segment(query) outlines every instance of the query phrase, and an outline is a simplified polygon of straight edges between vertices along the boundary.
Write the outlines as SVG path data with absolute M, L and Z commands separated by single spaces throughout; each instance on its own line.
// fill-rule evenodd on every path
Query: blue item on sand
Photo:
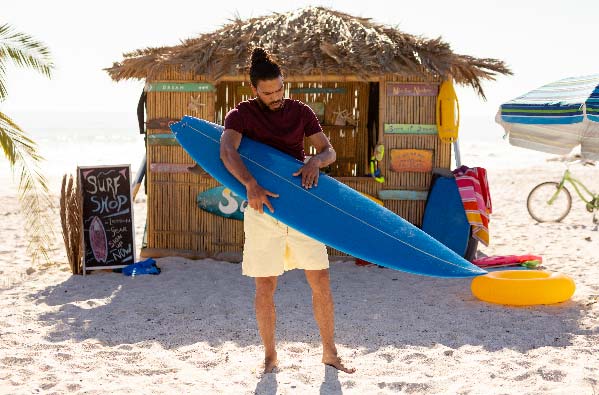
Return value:
M 453 176 L 447 177 L 441 175 L 434 177 L 425 208 L 422 225 L 422 230 L 439 241 L 462 257 L 466 255 L 471 229 L 470 223 L 468 222 L 461 197 L 455 180 Z
M 127 266 L 122 269 L 122 273 L 127 276 L 134 276 L 144 274 L 151 274 L 155 275 L 160 274 L 161 270 L 156 266 L 156 262 L 153 258 L 148 258 L 148 259 L 131 264 Z

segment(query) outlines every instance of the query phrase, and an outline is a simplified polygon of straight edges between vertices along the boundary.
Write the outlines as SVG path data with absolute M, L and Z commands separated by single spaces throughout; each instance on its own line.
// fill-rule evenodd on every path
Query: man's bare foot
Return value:
M 356 370 L 357 369 L 353 368 L 346 367 L 340 358 L 336 356 L 332 356 L 334 357 L 323 357 L 323 358 L 322 362 L 326 365 L 330 366 L 338 370 L 349 374 L 353 374 Z
M 272 373 L 276 373 L 276 372 L 278 365 L 278 361 L 276 355 L 274 357 L 270 358 L 265 358 L 264 369 L 263 373 L 265 374 Z

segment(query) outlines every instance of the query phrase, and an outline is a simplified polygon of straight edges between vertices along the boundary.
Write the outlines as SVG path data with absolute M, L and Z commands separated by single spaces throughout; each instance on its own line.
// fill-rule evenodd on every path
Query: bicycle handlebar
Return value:
M 570 165 L 577 164 L 581 164 L 584 166 L 594 166 L 596 165 L 595 161 L 588 159 L 578 158 L 570 161 L 566 161 L 566 166 L 569 167 Z

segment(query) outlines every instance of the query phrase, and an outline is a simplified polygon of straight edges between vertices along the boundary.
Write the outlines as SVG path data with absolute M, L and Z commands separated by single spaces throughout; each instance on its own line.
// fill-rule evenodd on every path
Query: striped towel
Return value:
M 486 246 L 489 246 L 489 216 L 492 212 L 492 206 L 489 188 L 485 169 L 479 167 L 469 168 L 465 165 L 453 171 L 459 191 L 464 207 L 467 218 L 472 227 L 472 236 Z

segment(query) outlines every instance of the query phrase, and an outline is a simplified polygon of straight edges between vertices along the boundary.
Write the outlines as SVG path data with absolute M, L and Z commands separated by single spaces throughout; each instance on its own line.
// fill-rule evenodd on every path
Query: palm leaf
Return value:
M 38 154 L 36 144 L 27 136 L 25 132 L 6 115 L 0 111 L 0 144 L 10 164 L 12 170 L 20 175 L 18 188 L 21 207 L 25 223 L 25 229 L 29 238 L 27 250 L 35 264 L 42 258 L 46 263 L 50 262 L 49 252 L 54 242 L 54 232 L 51 226 L 51 214 L 53 210 L 53 204 L 46 179 L 40 171 L 40 164 L 44 159 Z
M 47 77 L 51 77 L 51 72 L 54 66 L 51 60 L 50 51 L 43 43 L 24 33 L 16 32 L 9 24 L 0 25 L 0 101 L 4 100 L 7 96 L 6 81 L 6 62 L 10 61 L 19 67 L 30 68 L 41 73 Z

